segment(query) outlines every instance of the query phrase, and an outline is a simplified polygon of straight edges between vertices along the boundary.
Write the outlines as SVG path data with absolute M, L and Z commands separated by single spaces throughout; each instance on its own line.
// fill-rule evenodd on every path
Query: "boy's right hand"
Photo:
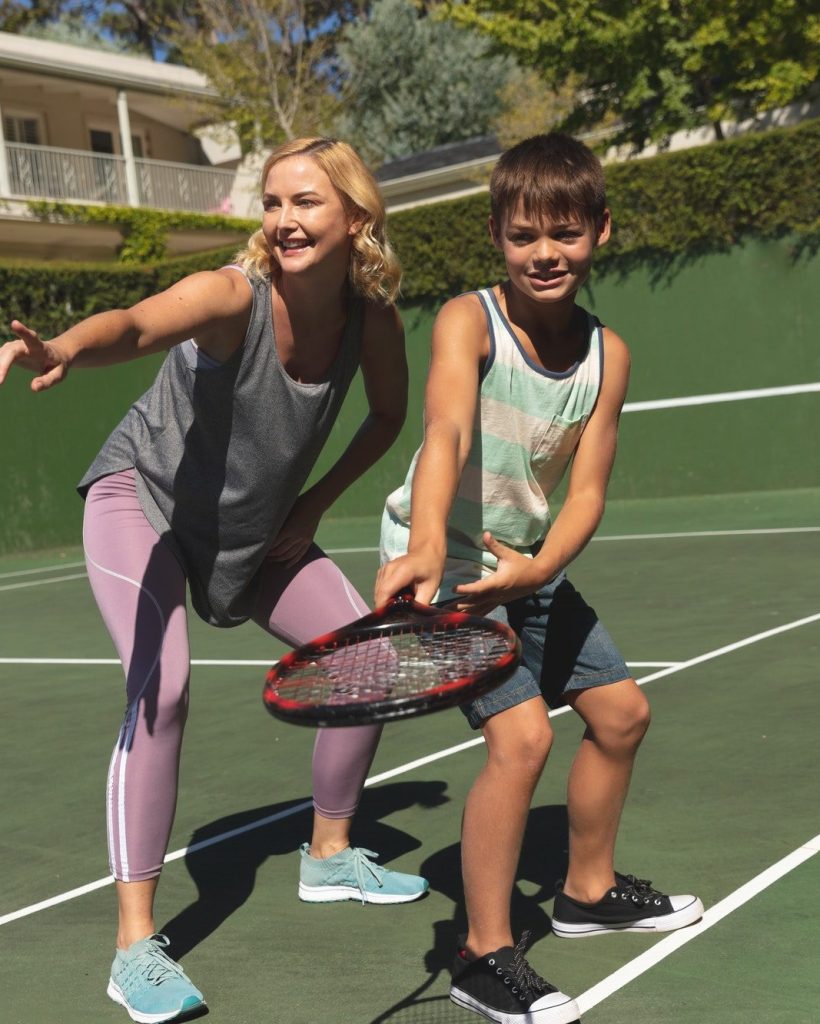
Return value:
M 417 554 L 407 554 L 382 565 L 377 573 L 374 596 L 375 606 L 380 607 L 396 594 L 409 587 L 413 589 L 417 601 L 424 604 L 430 604 L 438 589 L 443 575 L 443 559 Z
M 9 341 L 0 347 L 0 385 L 4 382 L 11 366 L 16 363 L 36 374 L 31 384 L 31 389 L 37 392 L 45 390 L 62 381 L 68 373 L 68 360 L 53 343 L 42 341 L 37 333 L 17 320 L 13 320 L 10 326 L 19 340 Z

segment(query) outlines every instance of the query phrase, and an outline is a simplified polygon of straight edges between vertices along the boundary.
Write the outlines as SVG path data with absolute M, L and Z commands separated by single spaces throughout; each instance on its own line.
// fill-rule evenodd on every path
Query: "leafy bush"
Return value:
M 149 266 L 124 266 L 108 264 L 2 262 L 0 269 L 0 334 L 7 335 L 9 321 L 15 318 L 27 323 L 45 337 L 51 337 L 84 318 L 108 309 L 126 308 L 148 296 L 164 289 L 188 274 L 205 269 L 213 269 L 230 262 L 237 247 L 214 250 Z
M 614 227 L 612 239 L 599 256 L 597 274 L 625 273 L 638 263 L 649 263 L 656 275 L 672 272 L 676 266 L 700 254 L 727 249 L 747 236 L 769 238 L 792 234 L 803 244 L 816 245 L 820 232 L 820 187 L 816 171 L 820 158 L 820 121 L 812 120 L 793 128 L 772 130 L 702 147 L 606 167 Z M 197 227 L 251 233 L 257 223 L 234 218 L 115 207 L 90 207 L 51 203 L 31 204 L 44 218 L 113 223 L 122 226 L 124 241 L 119 264 L 0 262 L 0 323 L 18 316 L 48 335 L 102 309 L 127 307 L 196 270 L 215 268 L 229 262 L 237 246 L 163 261 L 168 230 Z M 404 268 L 403 300 L 407 302 L 439 301 L 465 290 L 484 286 L 503 276 L 503 262 L 487 237 L 488 196 L 481 194 L 390 214 L 389 231 Z
M 606 166 L 608 198 L 613 217 L 613 237 L 597 258 L 596 273 L 625 273 L 637 263 L 649 263 L 658 275 L 699 254 L 724 250 L 748 236 L 771 238 L 791 233 L 815 245 L 820 231 L 820 187 L 816 171 L 820 158 L 820 120 L 811 120 L 796 127 L 749 134 L 726 142 Z M 503 261 L 491 245 L 487 231 L 489 196 L 483 194 L 399 212 L 390 217 L 391 237 L 405 270 L 403 298 L 410 301 L 446 298 L 465 290 L 485 286 L 503 276 Z
M 41 219 L 54 223 L 106 224 L 118 227 L 124 239 L 117 253 L 119 262 L 136 265 L 156 262 L 165 258 L 168 232 L 174 230 L 214 230 L 248 235 L 258 227 L 257 221 L 229 217 L 219 214 L 203 214 L 132 207 L 79 205 L 52 201 L 34 200 L 28 202 L 28 208 Z

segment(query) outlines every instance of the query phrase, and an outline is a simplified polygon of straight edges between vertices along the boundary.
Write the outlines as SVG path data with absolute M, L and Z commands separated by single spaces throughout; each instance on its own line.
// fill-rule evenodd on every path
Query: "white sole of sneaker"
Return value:
M 313 903 L 322 903 L 354 900 L 360 902 L 383 905 L 408 903 L 421 898 L 426 892 L 413 893 L 408 895 L 376 893 L 366 891 L 362 893 L 358 888 L 350 886 L 309 886 L 300 882 L 298 889 L 299 898 L 303 901 Z
M 673 913 L 656 917 L 650 917 L 621 926 L 590 923 L 567 923 L 552 919 L 552 932 L 560 938 L 580 938 L 625 932 L 663 932 L 676 930 L 694 924 L 703 916 L 704 908 L 700 899 L 694 896 L 691 903 Z
M 573 1024 L 580 1019 L 580 1012 L 575 1000 L 561 993 L 555 993 L 556 1004 L 543 1007 L 533 1012 L 511 1013 L 493 1009 L 478 1001 L 465 992 L 451 985 L 450 999 L 457 1005 L 470 1010 L 497 1024 Z
M 206 1005 L 203 1001 L 196 1006 L 176 1010 L 170 1013 L 148 1014 L 137 1011 L 129 1005 L 122 991 L 111 977 L 107 989 L 107 994 L 111 999 L 125 1008 L 131 1019 L 139 1024 L 163 1024 L 163 1022 L 172 1021 L 184 1015 L 190 1014 Z

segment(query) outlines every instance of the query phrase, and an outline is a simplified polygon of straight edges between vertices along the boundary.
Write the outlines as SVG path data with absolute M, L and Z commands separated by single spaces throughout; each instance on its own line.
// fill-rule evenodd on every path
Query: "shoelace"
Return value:
M 166 947 L 170 945 L 170 941 L 166 936 L 159 934 L 152 937 L 152 947 L 140 954 L 133 962 L 133 967 L 135 971 L 139 972 L 150 985 L 159 986 L 170 977 L 183 976 L 182 968 L 162 951 L 159 947 Z
M 652 898 L 663 895 L 659 891 L 652 888 L 651 881 L 644 879 L 640 879 L 633 875 L 624 876 L 627 883 L 626 888 L 645 903 L 650 902 Z
M 353 859 L 353 865 L 357 884 L 362 897 L 362 903 L 366 904 L 365 893 L 365 886 L 368 871 L 380 887 L 383 885 L 384 868 L 372 862 L 380 855 L 372 851 L 362 848 L 356 847 L 352 849 Z
M 528 962 L 524 955 L 529 943 L 530 931 L 524 931 L 514 950 L 513 956 L 505 970 L 520 990 L 526 994 L 540 995 L 558 990 L 551 985 L 536 972 Z

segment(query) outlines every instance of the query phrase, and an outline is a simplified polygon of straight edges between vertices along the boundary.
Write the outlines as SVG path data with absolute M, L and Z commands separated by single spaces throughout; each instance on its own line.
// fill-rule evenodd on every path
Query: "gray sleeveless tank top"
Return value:
M 245 341 L 224 364 L 215 363 L 189 340 L 171 349 L 150 389 L 134 404 L 110 436 L 77 487 L 83 497 L 97 478 L 134 467 L 138 497 L 148 520 L 174 552 L 187 574 L 194 608 L 201 617 L 215 626 L 231 627 L 246 621 L 253 611 L 260 570 L 265 555 L 307 479 L 330 432 L 359 363 L 364 311 L 363 299 L 351 296 L 349 315 L 337 355 L 324 381 L 307 384 L 296 382 L 281 364 L 274 340 L 270 280 L 247 277 L 253 292 L 253 306 Z

